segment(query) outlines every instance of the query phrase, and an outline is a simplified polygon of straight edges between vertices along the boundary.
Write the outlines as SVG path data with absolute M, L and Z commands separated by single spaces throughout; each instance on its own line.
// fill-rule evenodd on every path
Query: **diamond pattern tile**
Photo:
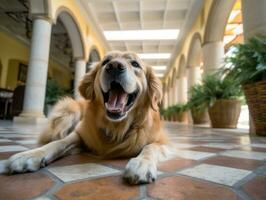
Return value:
M 97 164 L 93 163 L 87 163 L 89 164 L 70 165 L 72 166 L 57 167 L 49 168 L 48 170 L 63 181 L 66 182 L 75 181 L 88 178 L 93 178 L 101 176 L 105 176 L 117 174 L 121 173 L 119 170 L 113 169 L 112 168 Z

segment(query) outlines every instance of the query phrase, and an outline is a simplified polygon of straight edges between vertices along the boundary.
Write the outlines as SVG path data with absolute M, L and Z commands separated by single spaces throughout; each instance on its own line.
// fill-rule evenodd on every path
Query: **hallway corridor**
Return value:
M 159 172 L 157 181 L 151 184 L 136 186 L 130 186 L 123 182 L 121 177 L 127 160 L 98 160 L 87 153 L 83 153 L 79 155 L 72 155 L 59 160 L 35 173 L 30 173 L 11 176 L 0 175 L 0 189 L 1 187 L 0 199 L 30 199 L 47 200 L 56 198 L 61 199 L 97 199 L 101 200 L 110 199 L 140 199 L 144 200 L 159 199 L 165 199 L 170 200 L 174 199 L 231 200 L 239 199 L 248 200 L 252 199 L 261 200 L 266 199 L 265 189 L 266 179 L 266 138 L 260 137 L 250 137 L 248 133 L 242 130 L 195 128 L 191 126 L 183 125 L 176 123 L 166 123 L 165 125 L 168 132 L 178 151 L 178 156 L 172 160 L 161 163 L 158 168 Z M 0 121 L 0 162 L 4 162 L 10 156 L 18 152 L 33 148 L 37 146 L 36 141 L 40 127 L 36 126 L 22 125 L 15 125 L 6 121 Z

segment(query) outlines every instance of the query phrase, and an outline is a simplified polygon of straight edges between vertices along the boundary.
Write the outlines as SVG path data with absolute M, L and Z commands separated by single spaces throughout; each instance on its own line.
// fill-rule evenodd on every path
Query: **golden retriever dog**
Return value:
M 79 90 L 84 99 L 82 100 L 75 100 L 68 98 L 63 99 L 56 104 L 48 120 L 48 124 L 40 136 L 40 143 L 45 145 L 35 149 L 19 153 L 10 157 L 6 165 L 6 169 L 10 173 L 21 173 L 29 171 L 35 171 L 57 159 L 70 153 L 79 148 L 85 149 L 102 158 L 131 158 L 126 166 L 125 171 L 123 176 L 126 181 L 132 184 L 147 183 L 153 182 L 157 176 L 157 163 L 162 160 L 166 159 L 171 153 L 171 149 L 166 135 L 161 125 L 158 104 L 162 97 L 162 93 L 161 82 L 155 75 L 151 67 L 145 65 L 136 54 L 129 52 L 122 52 L 114 51 L 107 54 L 101 62 L 95 64 L 94 68 L 88 73 L 84 77 L 79 86 Z

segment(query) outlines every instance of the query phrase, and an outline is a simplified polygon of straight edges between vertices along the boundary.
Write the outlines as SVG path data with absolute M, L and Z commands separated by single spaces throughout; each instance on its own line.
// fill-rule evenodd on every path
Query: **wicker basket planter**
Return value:
M 209 113 L 211 124 L 212 128 L 236 128 L 237 126 L 238 121 L 241 109 L 241 102 L 238 100 L 225 100 L 221 99 L 216 101 L 213 106 L 209 107 L 208 111 Z
M 186 123 L 188 120 L 188 113 L 186 110 L 185 112 L 181 112 L 177 113 L 177 121 L 179 122 Z
M 207 124 L 209 122 L 209 118 L 207 110 L 202 112 L 198 112 L 193 110 L 194 109 L 191 109 L 191 113 L 193 121 L 193 124 Z
M 251 84 L 244 85 L 243 88 L 246 98 L 249 110 L 253 120 L 254 124 L 255 133 L 258 135 L 262 136 L 266 136 L 266 81 L 259 81 L 259 82 Z

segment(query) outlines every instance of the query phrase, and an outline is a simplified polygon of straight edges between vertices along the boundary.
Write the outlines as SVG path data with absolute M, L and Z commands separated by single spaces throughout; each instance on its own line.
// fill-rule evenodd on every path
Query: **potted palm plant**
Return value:
M 204 98 L 203 87 L 201 84 L 197 84 L 193 86 L 192 86 L 189 92 L 189 100 L 187 104 L 187 105 L 191 112 L 191 114 L 193 121 L 194 124 L 205 124 L 209 122 L 209 118 L 207 110 L 207 105 Z
M 242 93 L 240 85 L 236 84 L 234 80 L 228 77 L 222 78 L 216 74 L 208 75 L 203 78 L 203 82 L 202 86 L 203 88 L 203 92 L 202 96 L 203 100 L 208 106 L 208 111 L 210 118 L 211 124 L 213 128 L 236 128 L 241 109 L 241 103 L 240 99 L 242 95 Z
M 171 106 L 166 109 L 161 109 L 161 115 L 162 115 L 164 119 L 171 121 L 186 122 L 187 120 L 187 110 L 188 108 L 186 104 L 177 104 L 172 106 Z
M 235 50 L 231 56 L 226 58 L 227 67 L 223 70 L 227 77 L 230 77 L 240 84 L 242 85 L 249 109 L 252 118 L 254 123 L 254 132 L 258 135 L 266 136 L 266 36 L 259 35 L 252 38 L 244 44 L 238 44 L 234 46 Z
M 177 104 L 173 106 L 174 108 L 174 112 L 175 120 L 179 122 L 187 122 L 188 118 L 188 114 L 187 111 L 188 109 L 187 104 Z
M 48 79 L 47 81 L 46 88 L 45 105 L 45 112 L 47 116 L 50 112 L 53 106 L 62 96 L 66 95 L 66 91 L 61 87 L 60 86 L 56 81 L 52 79 Z

